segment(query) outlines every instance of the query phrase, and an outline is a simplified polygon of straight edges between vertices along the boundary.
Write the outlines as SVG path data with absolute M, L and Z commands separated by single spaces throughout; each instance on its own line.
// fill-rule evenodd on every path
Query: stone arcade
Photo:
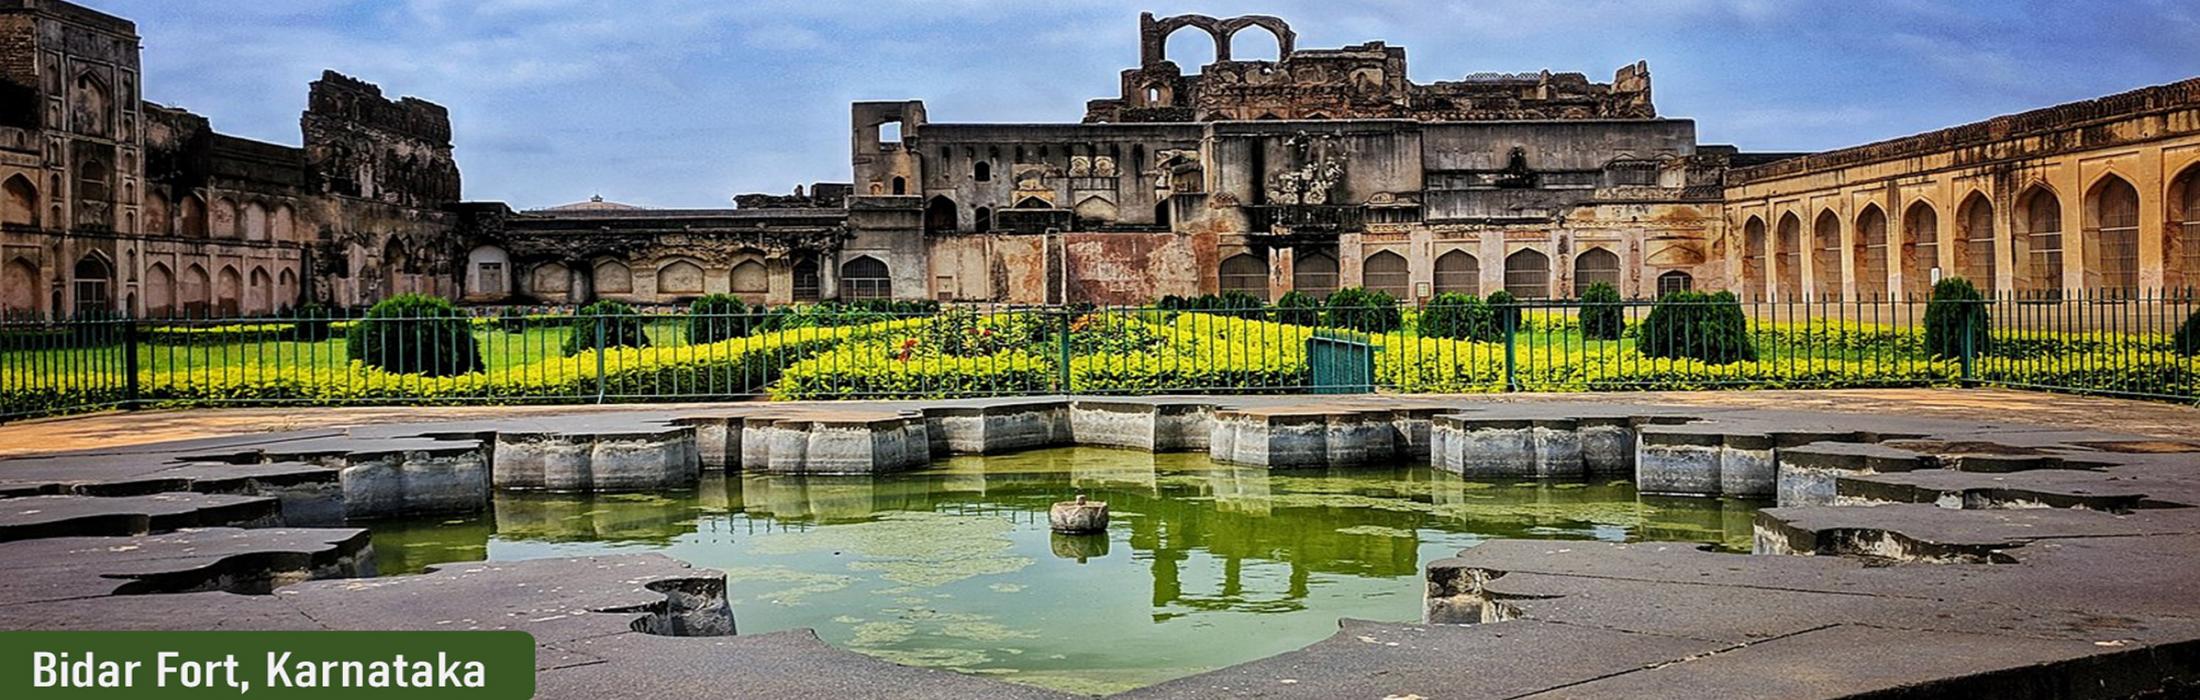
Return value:
M 851 108 L 851 182 L 814 184 L 788 195 L 741 194 L 728 209 L 644 209 L 601 199 L 525 212 L 496 202 L 462 202 L 446 109 L 331 72 L 311 84 L 298 148 L 221 135 L 202 116 L 140 100 L 139 40 L 132 22 L 58 0 L 0 1 L 0 299 L 9 316 L 85 312 L 261 314 L 309 302 L 355 307 L 404 290 L 430 292 L 481 304 L 676 303 L 721 292 L 759 303 L 886 297 L 1024 303 L 1142 304 L 1162 295 L 1242 291 L 1264 297 L 1360 285 L 1414 301 L 1447 291 L 1564 298 L 1602 281 L 1633 297 L 1686 288 L 1733 289 L 1752 299 L 1858 299 L 1923 292 L 1936 269 L 2006 292 L 2188 287 L 2200 274 L 2200 78 L 1827 153 L 1779 155 L 1697 143 L 1693 121 L 1659 116 L 1646 63 L 1622 66 L 1607 84 L 1578 73 L 1477 74 L 1424 84 L 1409 80 L 1404 48 L 1375 42 L 1335 49 L 1299 48 L 1297 33 L 1279 17 L 1140 16 L 1139 64 L 1120 73 L 1117 96 L 1090 101 L 1081 124 L 934 123 L 920 100 L 859 102 Z M 1215 41 L 1214 63 L 1184 66 L 1167 56 L 1168 39 L 1185 31 Z M 1235 48 L 1274 40 L 1274 59 L 1242 60 Z

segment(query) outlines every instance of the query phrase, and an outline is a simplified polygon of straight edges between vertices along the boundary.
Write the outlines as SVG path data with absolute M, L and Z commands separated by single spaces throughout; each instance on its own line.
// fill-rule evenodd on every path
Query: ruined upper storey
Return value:
M 393 100 L 384 97 L 378 86 L 328 70 L 309 89 L 308 107 L 300 119 L 311 186 L 317 192 L 363 198 L 407 207 L 436 208 L 460 199 L 459 172 L 452 155 L 449 111 L 437 104 L 410 97 Z
M 1473 74 L 1456 81 L 1415 84 L 1408 79 L 1404 48 L 1373 42 L 1339 49 L 1297 50 L 1295 32 L 1280 18 L 1262 15 L 1221 18 L 1190 14 L 1157 19 L 1149 12 L 1141 15 L 1141 65 L 1121 73 L 1121 97 L 1088 102 L 1086 122 L 1175 122 L 1276 119 L 1342 119 L 1397 118 L 1432 121 L 1655 119 L 1648 66 L 1641 62 L 1620 68 L 1611 83 L 1595 83 L 1580 73 Z M 1215 43 L 1215 62 L 1188 73 L 1165 54 L 1169 36 L 1187 30 L 1206 33 Z M 1238 60 L 1231 55 L 1234 38 L 1246 31 L 1271 35 L 1277 43 L 1277 60 Z

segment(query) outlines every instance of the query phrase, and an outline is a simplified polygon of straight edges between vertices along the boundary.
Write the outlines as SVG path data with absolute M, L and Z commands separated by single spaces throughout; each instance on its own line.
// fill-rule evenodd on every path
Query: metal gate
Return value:
M 1306 341 L 1306 355 L 1309 367 L 1309 383 L 1312 393 L 1331 394 L 1371 393 L 1374 389 L 1374 346 L 1362 338 L 1319 330 Z

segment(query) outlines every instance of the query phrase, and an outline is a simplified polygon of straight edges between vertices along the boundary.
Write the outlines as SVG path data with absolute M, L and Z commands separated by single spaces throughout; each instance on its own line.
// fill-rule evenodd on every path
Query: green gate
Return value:
M 1373 393 L 1375 381 L 1374 362 L 1375 347 L 1363 337 L 1321 329 L 1316 331 L 1306 342 L 1306 356 L 1309 368 L 1309 383 L 1312 393 L 1330 394 Z

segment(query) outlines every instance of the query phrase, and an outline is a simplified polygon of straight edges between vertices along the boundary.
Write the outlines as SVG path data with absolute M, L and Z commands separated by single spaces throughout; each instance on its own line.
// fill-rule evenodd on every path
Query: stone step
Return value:
M 269 527 L 283 525 L 280 501 L 275 497 L 183 492 L 124 497 L 46 496 L 0 499 L 0 542 L 55 537 L 104 537 L 141 535 L 200 527 Z

